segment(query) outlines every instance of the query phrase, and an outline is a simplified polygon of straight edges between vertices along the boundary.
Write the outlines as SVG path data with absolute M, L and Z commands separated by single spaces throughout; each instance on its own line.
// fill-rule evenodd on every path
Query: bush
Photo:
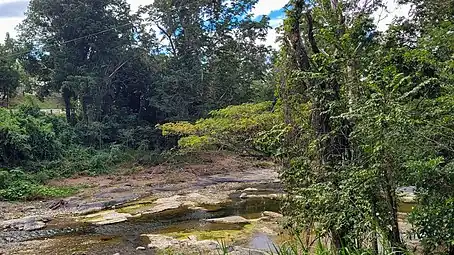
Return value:
M 410 214 L 409 220 L 413 225 L 413 231 L 421 240 L 426 251 L 439 251 L 451 255 L 454 251 L 454 162 L 445 163 L 444 158 L 437 158 L 425 161 L 416 161 L 409 164 L 413 171 L 412 177 L 414 178 L 417 186 L 418 204 Z
M 112 145 L 111 147 L 102 150 L 98 150 L 81 146 L 73 146 L 64 152 L 62 159 L 46 162 L 40 162 L 39 165 L 35 164 L 41 173 L 46 173 L 46 175 L 49 179 L 53 178 L 68 177 L 75 175 L 86 175 L 91 176 L 109 173 L 114 169 L 114 166 L 124 162 L 132 160 L 135 158 L 134 151 L 126 148 L 120 145 Z
M 13 166 L 18 164 L 22 161 L 33 160 L 51 160 L 60 157 L 61 146 L 53 130 L 52 124 L 39 116 L 31 107 L 27 108 L 22 108 L 16 113 L 4 109 L 0 109 L 0 119 L 3 119 L 0 123 L 0 164 L 6 166 L 11 165 Z
M 15 169 L 11 171 L 6 171 L 4 170 L 0 171 L 0 200 L 27 200 L 47 198 L 54 197 L 64 197 L 73 194 L 78 189 L 71 187 L 52 187 L 41 184 L 35 179 L 33 175 L 27 174 L 20 169 Z
M 268 150 L 264 150 L 260 143 L 261 137 L 274 128 L 282 125 L 283 121 L 278 112 L 272 111 L 272 102 L 264 102 L 255 104 L 245 104 L 229 107 L 211 112 L 209 118 L 199 120 L 193 124 L 188 122 L 184 122 L 168 123 L 158 126 L 164 136 L 180 136 L 178 143 L 180 148 L 188 150 L 199 150 L 219 148 L 226 149 L 243 153 L 255 154 L 259 153 L 268 155 L 272 152 Z

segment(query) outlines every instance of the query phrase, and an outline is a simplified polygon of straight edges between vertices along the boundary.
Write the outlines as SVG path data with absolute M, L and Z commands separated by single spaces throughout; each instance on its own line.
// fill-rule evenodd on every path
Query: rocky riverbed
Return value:
M 184 166 L 179 169 L 164 169 L 158 168 L 140 172 L 126 178 L 119 176 L 74 179 L 61 181 L 75 183 L 85 181 L 89 186 L 79 195 L 61 200 L 32 202 L 28 203 L 0 203 L 3 218 L 0 222 L 0 254 L 60 254 L 64 255 L 101 254 L 111 255 L 119 254 L 216 254 L 223 248 L 229 249 L 230 254 L 265 254 L 275 242 L 279 242 L 279 234 L 281 230 L 278 223 L 281 217 L 279 213 L 280 201 L 283 195 L 276 170 L 274 166 L 229 156 L 211 160 L 199 166 Z M 189 178 L 178 181 L 164 179 L 176 172 Z
M 267 254 L 273 246 L 287 239 L 279 224 L 283 217 L 279 212 L 281 200 L 285 196 L 278 178 L 277 168 L 271 163 L 229 155 L 209 156 L 198 165 L 162 165 L 129 173 L 98 177 L 83 177 L 56 181 L 54 185 L 85 185 L 84 189 L 76 196 L 58 200 L 12 203 L 0 202 L 0 254 L 48 254 L 69 255 L 174 254 L 216 254 L 225 249 L 235 255 Z M 410 228 L 406 222 L 406 212 L 411 211 L 413 194 L 406 188 L 400 190 L 404 199 L 401 205 L 400 222 L 403 232 Z

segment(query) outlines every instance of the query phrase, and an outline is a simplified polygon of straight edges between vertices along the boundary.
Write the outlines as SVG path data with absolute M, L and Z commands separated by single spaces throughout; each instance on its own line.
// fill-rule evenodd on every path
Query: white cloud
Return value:
M 18 34 L 17 33 L 15 30 L 15 27 L 24 19 L 21 17 L 17 17 L 12 18 L 0 18 L 0 42 L 3 42 L 3 38 L 4 39 L 7 32 L 9 32 L 12 37 L 14 37 Z
M 279 49 L 279 45 L 276 41 L 278 36 L 277 30 L 273 28 L 268 31 L 267 39 L 266 40 L 265 45 L 270 46 L 274 49 L 277 50 Z
M 10 36 L 16 37 L 17 35 L 17 31 L 15 31 L 15 27 L 21 23 L 24 18 L 25 17 L 0 17 L 0 42 L 2 42 L 7 32 L 8 32 L 12 35 Z M 130 3 L 132 11 L 137 11 L 139 7 L 140 6 L 152 4 L 154 0 L 126 0 Z M 0 4 L 12 2 L 16 2 L 19 0 L 0 0 Z
M 269 23 L 271 27 L 268 31 L 267 37 L 266 40 L 265 45 L 274 47 L 272 48 L 276 50 L 280 49 L 279 48 L 279 44 L 276 41 L 277 38 L 279 34 L 278 33 L 276 30 L 276 28 L 283 24 L 283 18 L 284 17 L 270 20 L 270 23 Z
M 380 31 L 385 31 L 392 22 L 394 18 L 399 17 L 408 17 L 411 7 L 412 6 L 408 4 L 404 5 L 398 4 L 396 0 L 385 0 L 384 3 L 386 7 L 386 9 L 380 9 L 376 11 L 373 15 L 378 29 Z
M 259 0 L 254 9 L 252 10 L 253 14 L 257 16 L 262 15 L 268 15 L 271 11 L 278 10 L 284 7 L 288 2 L 288 0 Z
M 279 18 L 277 19 L 273 19 L 269 21 L 269 25 L 274 28 L 275 28 L 283 24 L 283 18 Z
M 138 10 L 139 6 L 143 6 L 151 4 L 155 1 L 153 0 L 128 0 L 129 4 L 131 5 L 131 9 L 132 11 L 136 11 Z
M 259 0 L 252 12 L 256 16 L 265 15 L 269 15 L 273 11 L 279 10 L 283 8 L 288 2 L 288 0 Z M 265 42 L 261 42 L 268 46 L 272 46 L 274 49 L 278 49 L 280 47 L 276 41 L 278 34 L 275 28 L 279 26 L 283 23 L 283 17 L 279 17 L 270 20 L 269 25 L 273 28 L 269 29 L 267 37 Z
M 17 2 L 17 0 L 0 0 L 0 4 L 12 2 Z

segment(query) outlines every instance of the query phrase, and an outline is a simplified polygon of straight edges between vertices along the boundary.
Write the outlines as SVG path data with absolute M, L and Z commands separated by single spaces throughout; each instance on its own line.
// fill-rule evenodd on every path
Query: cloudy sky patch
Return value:
M 3 18 L 8 18 L 23 17 L 25 11 L 26 11 L 29 1 L 25 0 L 21 0 L 23 1 L 16 1 L 6 2 L 4 1 L 0 2 L 0 19 Z M 1 24 L 3 27 L 3 22 Z

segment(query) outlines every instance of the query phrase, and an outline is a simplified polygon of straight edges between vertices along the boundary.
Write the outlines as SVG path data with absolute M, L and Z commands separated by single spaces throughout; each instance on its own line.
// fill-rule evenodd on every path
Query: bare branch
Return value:
M 172 51 L 172 54 L 175 55 L 176 55 L 176 49 L 171 36 L 167 31 L 156 22 L 155 21 L 157 28 L 158 26 L 158 28 L 167 38 L 169 40 Z

